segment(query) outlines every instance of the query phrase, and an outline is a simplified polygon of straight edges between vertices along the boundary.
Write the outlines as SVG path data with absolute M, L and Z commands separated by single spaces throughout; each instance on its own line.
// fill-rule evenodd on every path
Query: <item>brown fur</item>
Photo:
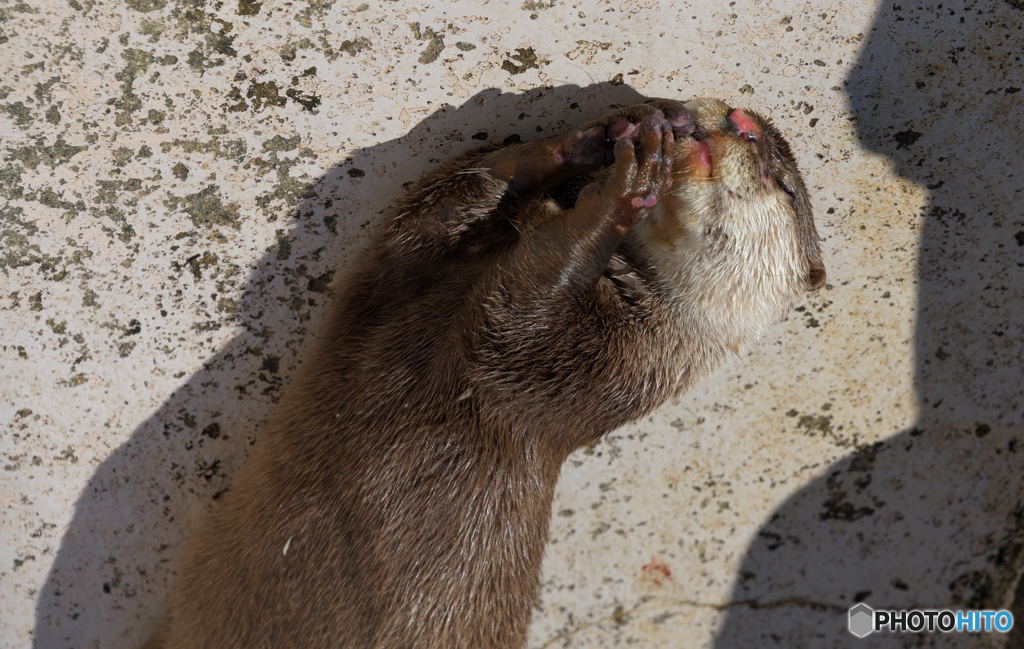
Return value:
M 563 211 L 542 194 L 554 183 L 596 170 L 616 118 L 612 116 L 565 136 L 519 146 L 467 153 L 425 177 L 398 203 L 377 244 L 349 280 L 317 345 L 221 506 L 196 529 L 185 551 L 164 624 L 148 646 L 178 649 L 285 648 L 521 648 L 537 589 L 552 495 L 562 462 L 572 450 L 647 412 L 713 367 L 729 347 L 679 316 L 678 294 L 640 243 L 622 234 L 645 212 L 624 207 L 623 200 L 652 191 L 664 194 L 672 183 L 672 155 L 652 156 L 650 149 L 673 139 L 658 118 L 644 118 L 635 175 L 627 175 L 628 146 L 616 148 L 616 168 L 601 189 L 586 188 L 575 208 Z M 816 236 L 803 235 L 806 256 L 820 261 Z M 659 230 L 667 238 L 677 230 L 664 224 Z

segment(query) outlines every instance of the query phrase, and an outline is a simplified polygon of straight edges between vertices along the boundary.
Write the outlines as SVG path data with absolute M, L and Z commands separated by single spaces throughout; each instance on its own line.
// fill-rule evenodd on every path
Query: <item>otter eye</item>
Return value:
M 786 193 L 792 200 L 796 200 L 796 195 L 795 191 L 791 185 L 790 185 L 784 180 L 780 178 L 776 178 L 776 183 L 782 191 Z

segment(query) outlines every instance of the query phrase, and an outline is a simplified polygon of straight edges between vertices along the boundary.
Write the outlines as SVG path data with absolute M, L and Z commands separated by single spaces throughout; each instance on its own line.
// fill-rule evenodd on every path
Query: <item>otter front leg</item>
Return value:
M 555 431 L 555 439 L 567 451 L 639 414 L 651 400 L 644 390 L 659 382 L 645 375 L 647 366 L 628 372 L 621 365 L 640 335 L 631 314 L 622 302 L 609 302 L 608 286 L 598 281 L 625 233 L 648 214 L 671 183 L 673 132 L 661 112 L 645 117 L 639 127 L 639 145 L 624 137 L 617 141 L 614 150 L 615 168 L 603 185 L 585 187 L 575 207 L 542 219 L 531 219 L 515 248 L 494 263 L 494 268 L 472 300 L 474 308 L 468 324 L 470 359 L 474 380 L 495 402 L 497 409 L 532 425 L 546 421 Z M 566 431 L 566 421 L 577 428 Z
M 672 157 L 669 152 L 674 140 L 672 129 L 661 112 L 647 114 L 636 128 L 639 142 L 635 145 L 630 137 L 621 137 L 615 141 L 613 152 L 615 168 L 605 185 L 590 184 L 583 188 L 573 208 L 534 224 L 523 234 L 502 275 L 520 306 L 539 300 L 564 300 L 590 291 L 627 231 L 646 216 L 657 202 L 662 188 L 671 185 Z

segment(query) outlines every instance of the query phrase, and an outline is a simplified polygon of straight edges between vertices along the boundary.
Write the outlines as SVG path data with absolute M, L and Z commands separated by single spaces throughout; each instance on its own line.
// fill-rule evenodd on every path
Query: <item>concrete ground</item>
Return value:
M 682 399 L 569 459 L 559 487 L 530 647 L 996 647 L 1008 644 L 1005 635 L 880 636 L 858 641 L 846 632 L 846 610 L 857 600 L 876 607 L 985 608 L 1009 606 L 1024 557 L 1024 189 L 1020 100 L 1024 11 L 1019 0 L 870 2 L 655 0 L 404 3 L 321 0 L 129 0 L 125 2 L 1 0 L 0 5 L 0 422 L 0 527 L 0 646 L 131 648 L 137 646 L 160 612 L 170 570 L 188 521 L 222 493 L 323 312 L 333 278 L 342 276 L 391 198 L 432 164 L 480 143 L 550 134 L 639 97 L 712 95 L 771 114 L 792 143 L 812 192 L 831 280 L 770 333 Z

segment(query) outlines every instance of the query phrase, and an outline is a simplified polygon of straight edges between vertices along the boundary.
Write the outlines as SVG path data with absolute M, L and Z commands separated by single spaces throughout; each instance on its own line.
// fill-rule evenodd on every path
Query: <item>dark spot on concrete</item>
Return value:
M 279 260 L 287 260 L 291 255 L 292 250 L 291 245 L 291 240 L 287 235 L 286 230 L 275 230 L 275 236 L 277 240 L 278 248 L 277 246 L 276 258 Z
M 819 515 L 820 520 L 831 520 L 849 522 L 871 515 L 880 507 L 884 506 L 884 502 L 870 496 L 866 491 L 872 480 L 870 473 L 874 466 L 878 452 L 882 447 L 882 442 L 858 448 L 853 456 L 846 471 L 833 471 L 825 481 L 829 496 L 823 504 L 823 510 Z M 855 502 L 851 495 L 861 501 L 867 498 L 867 502 Z
M 521 74 L 532 68 L 539 69 L 540 63 L 533 48 L 518 48 L 502 62 L 501 67 L 508 72 L 513 75 Z
M 208 482 L 219 475 L 221 470 L 221 461 L 217 459 L 209 462 L 201 461 L 197 462 L 197 474 L 202 478 Z
M 551 8 L 555 6 L 555 0 L 549 0 L 546 2 L 538 0 L 525 0 L 521 7 L 524 10 L 533 12 Z
M 906 148 L 917 142 L 923 134 L 909 129 L 897 133 L 892 137 L 897 143 L 897 149 Z
M 804 415 L 797 421 L 797 426 L 809 431 L 815 430 L 824 434 L 832 431 L 832 415 L 822 415 L 818 416 L 812 415 Z
M 214 422 L 205 427 L 201 432 L 201 435 L 211 439 L 216 439 L 220 437 L 221 431 L 218 423 Z
M 136 11 L 147 13 L 161 9 L 167 4 L 167 0 L 127 0 L 128 7 Z
M 283 152 L 294 150 L 297 146 L 300 140 L 300 136 L 296 135 L 290 138 L 286 138 L 280 135 L 278 135 L 262 143 L 262 147 L 263 151 L 270 152 L 270 151 Z
M 125 166 L 130 161 L 134 155 L 134 152 L 131 148 L 122 146 L 115 149 L 112 153 L 112 162 L 114 166 L 121 167 Z
M 443 33 L 439 33 L 428 27 L 420 35 L 418 23 L 415 23 L 414 34 L 420 40 L 427 40 L 428 42 L 425 48 L 418 59 L 419 64 L 426 64 L 434 62 L 439 56 L 445 47 L 443 37 Z
M 322 18 L 334 4 L 336 0 L 305 0 L 306 7 L 295 15 L 295 20 L 305 27 L 313 28 L 313 18 Z
M 149 42 L 153 43 L 157 42 L 165 30 L 165 25 L 159 20 L 145 18 L 141 21 L 140 32 L 149 37 Z M 177 61 L 176 57 L 172 57 Z
M 237 313 L 238 307 L 237 303 L 231 298 L 222 297 L 218 299 L 217 306 L 217 311 L 231 316 Z
M 245 96 L 251 101 L 253 112 L 257 112 L 268 106 L 284 106 L 287 100 L 286 97 L 280 95 L 278 85 L 273 81 L 255 82 L 251 84 Z
M 365 37 L 358 37 L 351 40 L 345 39 L 339 47 L 339 50 L 351 56 L 353 56 L 365 49 L 370 47 L 371 41 Z
M 225 61 L 224 57 L 234 57 L 238 55 L 233 46 L 235 36 L 231 34 L 233 27 L 232 23 L 223 20 L 205 10 L 205 3 L 192 0 L 179 0 L 178 5 L 171 14 L 177 19 L 182 41 L 195 42 L 198 35 L 199 41 L 195 48 L 187 54 L 187 62 L 195 70 L 200 73 L 209 68 L 223 65 Z
M 952 209 L 940 206 L 933 206 L 928 212 L 928 218 L 932 219 L 946 228 L 961 229 L 967 225 L 967 216 L 963 211 L 957 208 Z
M 186 153 L 194 154 L 198 153 L 237 160 L 246 154 L 246 146 L 244 141 L 240 139 L 224 140 L 214 138 L 206 141 L 178 139 L 160 143 L 161 151 L 166 154 L 174 148 L 179 148 Z
M 226 225 L 238 229 L 240 225 L 239 209 L 237 204 L 231 203 L 224 203 L 218 193 L 219 189 L 218 185 L 209 185 L 199 192 L 181 197 L 170 197 L 167 202 L 172 209 L 180 209 L 187 214 L 195 225 L 206 227 L 217 225 Z
M 33 119 L 33 115 L 31 111 L 24 103 L 19 101 L 19 102 L 10 103 L 3 106 L 3 111 L 10 115 L 14 118 L 16 125 L 21 126 L 26 126 L 32 123 Z
M 297 53 L 299 49 L 306 49 L 313 48 L 314 44 L 307 38 L 303 38 L 296 42 L 286 44 L 282 49 L 280 55 L 285 62 L 293 62 L 297 57 Z
M 185 260 L 185 265 L 197 281 L 203 279 L 203 270 L 209 268 L 216 266 L 219 260 L 216 254 L 207 251 L 201 254 L 195 254 Z
M 307 290 L 316 293 L 326 293 L 328 290 L 334 274 L 334 270 L 330 270 L 318 276 L 310 278 L 307 285 Z
M 248 105 L 245 99 L 242 97 L 240 89 L 236 86 L 232 86 L 226 98 L 236 103 L 229 103 L 226 107 L 227 112 L 243 112 L 248 110 Z
M 34 222 L 20 218 L 25 213 L 21 207 L 8 207 L 0 208 L 0 255 L 0 269 L 4 270 L 26 266 L 43 261 L 46 257 L 42 253 L 40 247 L 31 240 L 40 231 Z
M 858 449 L 853 456 L 850 462 L 849 471 L 861 472 L 870 471 L 874 466 L 878 452 L 882 447 L 881 441 L 876 443 L 864 446 Z
M 142 102 L 135 93 L 134 84 L 136 79 L 146 73 L 149 67 L 155 60 L 152 54 L 146 51 L 132 48 L 128 48 L 121 53 L 121 57 L 124 62 L 124 67 L 114 77 L 121 82 L 122 95 L 111 102 L 120 112 L 115 120 L 115 124 L 120 126 L 130 123 L 131 119 L 130 114 L 141 108 Z
M 249 16 L 258 14 L 261 8 L 262 2 L 255 0 L 238 0 L 238 4 L 237 11 L 238 15 L 242 15 Z
M 288 98 L 297 103 L 303 106 L 304 109 L 310 112 L 316 112 L 321 100 L 319 96 L 309 93 L 304 93 L 298 89 L 290 88 L 285 93 Z
M 819 520 L 834 520 L 848 522 L 854 521 L 873 514 L 875 510 L 869 506 L 858 506 L 846 500 L 846 491 L 835 486 L 839 483 L 833 482 L 833 474 L 828 480 L 830 495 L 823 505 L 824 511 L 819 514 Z

